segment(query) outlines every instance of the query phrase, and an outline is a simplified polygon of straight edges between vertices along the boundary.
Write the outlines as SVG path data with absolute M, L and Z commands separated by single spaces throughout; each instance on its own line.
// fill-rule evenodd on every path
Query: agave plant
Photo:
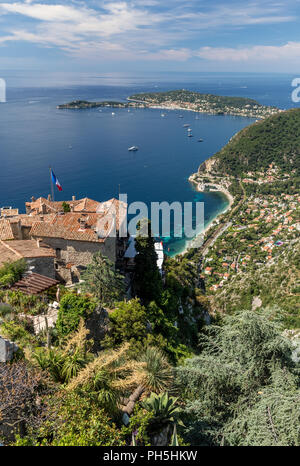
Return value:
M 65 360 L 65 358 L 61 351 L 57 349 L 52 349 L 38 348 L 32 353 L 32 357 L 41 368 L 48 371 L 55 382 L 59 382 L 64 383 L 63 367 Z
M 78 348 L 75 352 L 65 357 L 62 368 L 62 375 L 64 378 L 65 383 L 70 381 L 72 377 L 76 377 L 80 370 L 84 367 L 86 363 L 82 352 Z
M 141 402 L 141 406 L 148 411 L 151 411 L 154 415 L 154 416 L 151 422 L 153 431 L 158 431 L 176 421 L 182 424 L 179 419 L 181 412 L 180 408 L 177 407 L 177 398 L 168 396 L 170 395 L 166 392 L 158 395 L 153 393 L 145 400 Z
M 172 434 L 170 446 L 179 446 L 179 444 L 177 434 L 176 423 L 174 423 L 173 433 Z

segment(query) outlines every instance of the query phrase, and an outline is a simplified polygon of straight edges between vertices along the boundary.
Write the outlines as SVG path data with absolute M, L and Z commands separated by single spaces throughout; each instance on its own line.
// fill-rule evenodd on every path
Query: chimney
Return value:
M 31 198 L 31 202 L 35 202 L 36 200 L 36 199 L 33 195 Z
M 86 216 L 82 216 L 78 219 L 79 225 L 80 223 L 80 228 L 78 229 L 82 230 L 85 230 L 87 227 L 87 221 L 88 217 Z
M 46 214 L 47 212 L 47 208 L 46 204 L 42 204 L 41 207 L 41 212 L 42 214 Z
M 51 202 L 51 196 L 52 195 L 48 194 L 47 200 Z
M 40 248 L 41 247 L 40 244 L 42 241 L 42 239 L 38 238 L 36 239 L 37 245 L 37 247 Z
M 76 200 L 76 196 L 74 194 L 72 197 L 72 201 L 75 201 Z

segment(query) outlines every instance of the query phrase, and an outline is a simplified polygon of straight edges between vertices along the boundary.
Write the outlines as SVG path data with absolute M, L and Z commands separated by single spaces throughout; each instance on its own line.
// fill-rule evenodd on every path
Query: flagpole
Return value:
M 54 190 L 52 176 L 52 171 L 51 167 L 49 167 L 50 177 L 51 191 L 52 197 L 52 201 L 54 201 Z

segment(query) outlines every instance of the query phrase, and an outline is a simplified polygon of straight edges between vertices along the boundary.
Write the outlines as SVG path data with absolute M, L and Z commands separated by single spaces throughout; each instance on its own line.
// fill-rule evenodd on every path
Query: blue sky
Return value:
M 300 72 L 300 0 L 270 1 L 252 1 L 248 2 L 213 0 L 209 1 L 195 0 L 148 0 L 114 1 L 91 0 L 85 1 L 20 0 L 0 2 L 0 69 L 37 69 L 48 71 L 86 70 L 91 72 L 128 71 L 209 71 Z

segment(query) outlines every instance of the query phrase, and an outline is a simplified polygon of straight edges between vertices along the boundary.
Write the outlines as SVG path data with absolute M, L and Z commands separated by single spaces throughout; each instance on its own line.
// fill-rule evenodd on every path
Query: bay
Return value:
M 206 225 L 228 206 L 228 200 L 220 193 L 197 193 L 187 180 L 190 174 L 196 171 L 202 162 L 224 146 L 235 133 L 255 120 L 249 118 L 229 116 L 217 116 L 184 111 L 164 111 L 153 109 L 114 109 L 109 108 L 74 111 L 56 109 L 57 105 L 75 99 L 100 100 L 125 100 L 127 96 L 137 92 L 183 88 L 226 95 L 242 95 L 257 98 L 253 89 L 253 76 L 228 79 L 217 75 L 211 83 L 211 76 L 201 76 L 199 83 L 186 79 L 158 79 L 150 81 L 145 78 L 109 80 L 107 76 L 96 81 L 104 84 L 91 85 L 88 79 L 86 84 L 77 85 L 61 82 L 61 86 L 8 86 L 7 103 L 0 105 L 0 204 L 16 207 L 24 212 L 24 203 L 34 196 L 47 196 L 50 192 L 49 169 L 50 164 L 63 187 L 62 193 L 56 192 L 56 200 L 70 199 L 73 194 L 78 198 L 87 197 L 101 201 L 118 196 L 119 190 L 128 195 L 128 202 L 141 201 L 148 203 L 155 202 L 204 202 Z M 164 238 L 166 252 L 172 255 L 182 251 L 185 246 L 185 239 L 173 238 L 171 233 L 171 238 Z M 258 98 L 264 95 L 262 80 L 257 78 L 257 90 Z M 194 137 L 188 138 L 185 123 L 190 124 Z M 127 148 L 133 145 L 139 146 L 138 152 L 129 152 Z M 269 94 L 265 101 L 261 103 L 272 104 Z M 275 102 L 280 94 L 273 92 Z M 265 95 L 269 91 L 265 82 Z M 204 142 L 197 142 L 200 137 Z

